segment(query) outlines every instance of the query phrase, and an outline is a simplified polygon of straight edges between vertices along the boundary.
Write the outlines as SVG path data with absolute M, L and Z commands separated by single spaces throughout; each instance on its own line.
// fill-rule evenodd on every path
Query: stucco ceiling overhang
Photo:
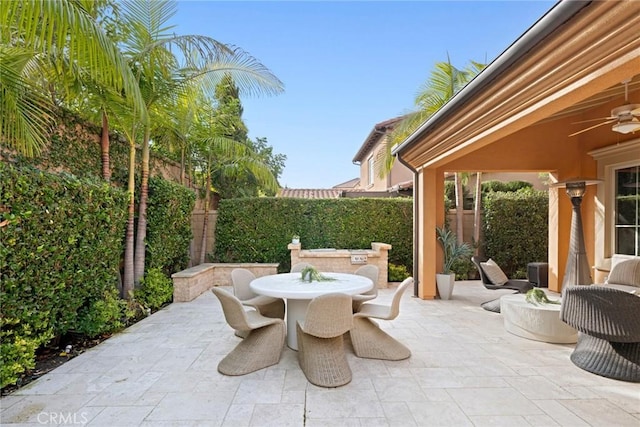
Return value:
M 492 70 L 493 63 L 483 71 L 485 84 L 471 96 L 464 98 L 464 88 L 457 102 L 454 97 L 445 117 L 428 120 L 396 150 L 403 161 L 415 169 L 439 166 L 485 146 L 538 122 L 596 103 L 603 103 L 611 100 L 605 95 L 617 86 L 623 91 L 621 82 L 640 73 L 640 2 L 635 1 L 584 3 L 581 9 L 561 23 L 554 22 L 555 28 L 542 38 L 514 63 L 498 72 Z M 544 19 L 528 30 L 544 34 L 544 30 L 535 26 L 545 24 Z M 502 55 L 515 55 L 509 49 Z

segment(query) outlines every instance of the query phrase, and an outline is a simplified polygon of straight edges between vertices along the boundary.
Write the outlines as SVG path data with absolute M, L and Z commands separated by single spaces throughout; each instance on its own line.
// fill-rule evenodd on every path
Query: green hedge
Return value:
M 389 252 L 389 262 L 407 267 L 412 272 L 413 210 L 412 200 L 399 198 L 387 199 L 320 199 L 316 200 L 279 198 L 224 199 L 220 201 L 215 237 L 216 243 L 214 253 L 210 258 L 215 262 L 252 262 L 279 263 L 279 272 L 290 271 L 290 253 L 287 247 L 293 234 L 299 234 L 303 248 L 328 248 L 369 249 L 373 241 L 391 244 L 393 249 Z
M 191 215 L 195 204 L 196 196 L 194 192 L 179 184 L 168 181 L 158 177 L 151 177 L 149 181 L 149 194 L 147 214 L 148 225 L 146 246 L 147 250 L 145 261 L 147 271 L 151 269 L 160 269 L 168 278 L 172 274 L 187 268 L 189 260 L 189 252 L 190 242 L 193 237 L 191 227 Z
M 488 192 L 483 200 L 484 218 L 483 224 L 484 240 L 483 251 L 485 255 L 494 259 L 510 278 L 526 278 L 526 265 L 530 262 L 545 262 L 548 258 L 548 195 L 547 191 L 525 190 L 514 192 Z
M 0 258 L 2 262 L 0 303 L 2 310 L 0 325 L 2 344 L 1 386 L 15 382 L 17 375 L 34 364 L 34 351 L 52 338 L 73 330 L 94 334 L 109 331 L 119 324 L 120 306 L 113 303 L 117 294 L 118 270 L 123 250 L 127 200 L 126 193 L 105 183 L 78 179 L 69 175 L 53 175 L 31 168 L 0 163 L 0 222 L 7 221 L 1 229 Z

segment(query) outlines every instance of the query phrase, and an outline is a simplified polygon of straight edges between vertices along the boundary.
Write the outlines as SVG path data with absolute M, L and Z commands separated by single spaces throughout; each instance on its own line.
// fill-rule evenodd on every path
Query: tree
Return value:
M 241 132 L 237 133 L 232 124 L 237 122 L 238 103 L 230 102 L 230 98 L 224 98 L 225 90 L 221 88 L 216 93 L 220 97 L 218 106 L 214 108 L 207 104 L 206 100 L 203 96 L 197 101 L 199 116 L 197 129 L 194 133 L 195 146 L 197 150 L 197 166 L 205 189 L 204 210 L 201 251 L 198 263 L 204 263 L 206 254 L 206 238 L 208 230 L 208 221 L 211 193 L 213 188 L 212 177 L 216 174 L 223 176 L 251 175 L 262 185 L 272 189 L 278 187 L 277 182 L 269 169 L 268 165 L 262 163 L 256 154 L 243 142 L 235 140 L 225 135 L 236 134 L 240 138 L 246 135 Z M 225 85 L 224 81 L 221 86 Z
M 287 156 L 279 155 L 274 156 L 272 147 L 267 146 L 265 138 L 252 141 L 247 137 L 248 130 L 242 119 L 243 109 L 238 89 L 230 75 L 226 75 L 216 88 L 215 95 L 217 103 L 215 127 L 222 136 L 246 145 L 251 159 L 267 166 L 276 180 L 281 173 L 284 166 L 284 160 Z M 278 185 L 274 186 L 270 178 L 265 186 L 262 181 L 256 178 L 247 163 L 243 165 L 232 159 L 225 168 L 217 168 L 213 171 L 212 182 L 216 191 L 222 198 L 251 197 L 262 195 L 275 195 L 278 189 Z
M 394 161 L 391 151 L 392 147 L 403 141 L 431 116 L 439 110 L 487 65 L 473 61 L 464 69 L 459 69 L 454 66 L 447 54 L 447 62 L 437 62 L 429 77 L 419 90 L 414 102 L 417 109 L 408 114 L 404 118 L 394 129 L 387 143 L 382 160 L 376 164 L 377 173 L 383 178 L 390 171 Z M 456 230 L 456 236 L 459 242 L 463 242 L 463 198 L 462 194 L 463 178 L 456 172 L 454 177 L 456 189 Z
M 138 111 L 143 114 L 140 92 L 132 74 L 116 45 L 107 35 L 91 14 L 98 7 L 105 4 L 104 0 L 95 2 L 79 0 L 40 1 L 35 0 L 16 0 L 3 3 L 0 9 L 0 37 L 3 41 L 0 51 L 0 128 L 7 145 L 28 156 L 40 151 L 47 141 L 47 137 L 54 120 L 51 113 L 54 104 L 44 96 L 43 82 L 51 82 L 51 78 L 66 78 L 57 70 L 80 70 L 104 86 L 123 91 L 138 107 Z M 36 74 L 36 66 L 41 68 Z
M 128 60 L 143 97 L 146 109 L 155 117 L 167 116 L 167 111 L 163 109 L 163 100 L 174 96 L 190 84 L 198 84 L 203 91 L 214 91 L 216 86 L 226 74 L 230 74 L 240 87 L 250 93 L 278 93 L 282 91 L 282 83 L 267 69 L 255 59 L 240 49 L 228 46 L 208 37 L 196 35 L 174 35 L 168 22 L 177 10 L 177 3 L 173 1 L 153 1 L 136 0 L 123 3 L 121 8 L 123 25 L 130 30 L 122 45 L 123 53 Z M 150 138 L 154 120 L 141 121 L 142 134 L 141 149 L 141 181 L 134 263 L 134 283 L 124 283 L 124 289 L 132 289 L 144 274 L 147 199 L 148 191 Z

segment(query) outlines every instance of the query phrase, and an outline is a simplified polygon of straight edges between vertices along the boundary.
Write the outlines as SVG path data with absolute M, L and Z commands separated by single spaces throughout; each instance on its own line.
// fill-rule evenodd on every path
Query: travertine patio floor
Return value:
M 217 373 L 216 366 L 220 359 L 236 345 L 238 339 L 225 322 L 217 299 L 209 291 L 190 303 L 175 303 L 91 349 L 18 391 L 0 400 L 2 425 L 175 426 L 555 426 L 640 426 L 640 385 L 603 378 L 583 371 L 572 364 L 569 358 L 573 345 L 551 344 L 523 339 L 505 332 L 501 315 L 482 310 L 478 304 L 510 292 L 486 290 L 479 281 L 457 282 L 452 299 L 427 301 L 412 297 L 412 289 L 403 296 L 399 318 L 389 322 L 381 321 L 383 328 L 411 348 L 413 356 L 405 361 L 391 362 L 355 358 L 347 341 L 347 349 L 353 374 L 352 383 L 336 389 L 319 388 L 307 382 L 297 363 L 296 352 L 284 347 L 280 364 L 246 376 L 228 377 Z M 380 299 L 388 302 L 394 289 L 380 291 Z

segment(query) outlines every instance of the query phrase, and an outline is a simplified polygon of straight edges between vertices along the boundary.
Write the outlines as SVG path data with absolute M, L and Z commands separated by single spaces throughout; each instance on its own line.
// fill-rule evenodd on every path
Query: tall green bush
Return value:
M 359 249 L 370 248 L 373 241 L 391 244 L 393 249 L 389 252 L 389 262 L 412 269 L 413 215 L 412 199 L 370 199 L 366 198 L 350 199 L 320 199 L 316 200 L 280 198 L 223 199 L 219 206 L 219 213 L 216 225 L 216 241 L 215 250 L 211 257 L 214 262 L 258 262 L 279 263 L 279 272 L 290 271 L 290 253 L 287 247 L 293 234 L 299 234 L 304 248 L 336 248 Z
M 184 269 L 188 266 L 189 258 L 189 248 L 192 237 L 191 222 L 191 216 L 195 203 L 196 196 L 194 192 L 179 184 L 168 181 L 158 177 L 151 177 L 149 183 L 149 193 L 147 219 L 148 223 L 146 246 L 147 253 L 145 258 L 146 270 L 159 269 L 167 276 Z
M 528 190 L 514 192 L 491 192 L 486 195 L 484 201 L 484 219 L 483 223 L 484 239 L 483 253 L 494 259 L 503 269 L 507 275 L 513 278 L 526 276 L 526 267 L 528 262 L 545 262 L 548 258 L 548 193 L 544 191 Z
M 2 386 L 15 382 L 19 373 L 32 366 L 36 349 L 54 337 L 88 324 L 88 317 L 101 318 L 96 312 L 96 302 L 105 298 L 105 294 L 113 293 L 118 283 L 119 266 L 122 253 L 127 200 L 126 193 L 105 183 L 89 180 L 81 180 L 69 175 L 53 175 L 28 167 L 18 167 L 0 162 L 0 218 L 2 239 L 0 240 L 1 280 L 0 305 L 2 309 L 0 324 L 2 339 L 2 366 L 0 373 Z M 92 332 L 96 334 L 113 329 L 113 325 L 99 322 L 92 327 Z

